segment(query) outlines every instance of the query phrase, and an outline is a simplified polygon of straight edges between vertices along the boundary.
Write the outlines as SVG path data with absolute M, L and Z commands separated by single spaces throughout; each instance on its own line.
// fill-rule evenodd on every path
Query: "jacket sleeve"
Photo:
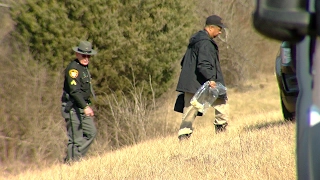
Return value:
M 185 54 L 181 60 L 180 64 L 181 68 L 182 69 L 185 57 Z
M 216 77 L 217 71 L 215 66 L 216 56 L 214 55 L 216 52 L 216 51 L 212 45 L 213 44 L 204 43 L 199 49 L 198 53 L 197 70 L 202 74 L 205 79 L 210 80 L 214 80 L 218 77 Z
M 87 106 L 87 104 L 82 94 L 80 78 L 79 71 L 77 68 L 68 68 L 65 72 L 65 74 L 66 80 L 70 90 L 69 94 L 74 100 L 78 107 L 83 108 Z

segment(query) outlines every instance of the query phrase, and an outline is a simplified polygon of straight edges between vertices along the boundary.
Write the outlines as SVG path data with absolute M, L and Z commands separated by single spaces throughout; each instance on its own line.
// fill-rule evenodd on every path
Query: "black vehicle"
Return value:
M 296 103 L 296 131 L 297 179 L 302 180 L 316 180 L 320 179 L 320 173 L 319 169 L 320 155 L 319 151 L 320 143 L 319 132 L 320 134 L 320 56 L 320 0 L 283 0 L 279 1 L 271 0 L 257 0 L 257 5 L 253 14 L 253 23 L 255 28 L 262 34 L 268 37 L 282 41 L 287 41 L 294 44 L 291 49 L 292 60 L 294 61 L 296 78 L 299 85 L 299 91 Z
M 275 65 L 275 71 L 280 93 L 280 98 L 283 115 L 285 120 L 291 121 L 295 120 L 296 103 L 299 92 L 299 91 L 296 74 L 295 63 L 294 57 L 295 50 L 295 46 L 286 41 L 285 41 L 281 43 L 281 44 L 279 52 L 277 55 Z

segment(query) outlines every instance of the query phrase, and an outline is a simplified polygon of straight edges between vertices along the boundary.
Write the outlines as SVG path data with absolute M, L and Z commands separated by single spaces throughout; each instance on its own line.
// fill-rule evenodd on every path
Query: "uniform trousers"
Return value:
M 62 105 L 61 112 L 62 110 L 62 115 L 64 118 L 66 122 L 67 135 L 68 135 L 67 151 L 65 159 L 65 162 L 73 161 L 77 161 L 86 154 L 95 137 L 97 133 L 97 130 L 94 123 L 93 118 L 94 117 L 86 116 L 84 113 L 84 109 L 80 108 L 74 106 L 69 112 L 65 112 L 65 107 L 66 103 L 63 102 Z

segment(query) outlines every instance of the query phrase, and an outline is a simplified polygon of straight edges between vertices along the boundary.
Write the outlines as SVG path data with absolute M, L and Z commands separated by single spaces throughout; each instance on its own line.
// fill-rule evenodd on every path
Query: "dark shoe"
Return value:
M 191 134 L 182 134 L 184 135 L 179 135 L 178 137 L 180 141 L 187 140 L 191 137 Z
M 72 165 L 73 163 L 82 161 L 82 159 L 80 158 L 75 159 L 67 158 L 68 157 L 64 158 L 64 164 L 68 165 Z
M 189 139 L 192 133 L 193 132 L 191 128 L 189 128 L 185 127 L 185 128 L 180 129 L 178 133 L 178 137 L 180 141 L 182 140 Z
M 215 130 L 216 134 L 226 131 L 226 126 L 229 124 L 225 123 L 227 124 L 219 125 L 215 125 Z
M 64 157 L 64 162 L 63 163 L 70 166 L 71 164 L 72 166 L 72 160 L 65 158 Z

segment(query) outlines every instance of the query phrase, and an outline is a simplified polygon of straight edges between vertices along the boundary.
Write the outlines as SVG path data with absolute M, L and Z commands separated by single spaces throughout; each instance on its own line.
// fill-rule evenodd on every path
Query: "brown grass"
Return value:
M 36 180 L 43 179 L 71 180 L 76 179 L 238 179 L 273 179 L 277 180 L 282 179 L 295 179 L 296 175 L 295 166 L 295 123 L 285 123 L 282 119 L 279 103 L 278 90 L 274 75 L 265 75 L 258 80 L 245 83 L 243 87 L 249 88 L 240 90 L 236 88 L 229 89 L 230 106 L 232 111 L 230 125 L 226 133 L 219 134 L 215 134 L 212 123 L 213 114 L 210 110 L 205 116 L 198 118 L 195 122 L 195 130 L 190 140 L 181 142 L 178 141 L 177 136 L 161 137 L 155 140 L 150 140 L 134 146 L 123 148 L 119 150 L 103 154 L 98 154 L 94 157 L 89 157 L 80 162 L 69 166 L 61 164 L 56 164 L 43 170 L 37 170 L 31 169 L 16 176 L 7 176 L 8 179 Z M 179 124 L 181 115 L 172 111 L 168 111 L 166 116 L 171 116 L 173 121 Z M 173 104 L 165 104 L 164 107 L 168 107 Z
M 251 28 L 249 11 L 252 10 L 252 1 L 241 1 L 229 0 L 227 4 L 222 0 L 216 1 L 206 0 L 201 4 L 198 27 L 202 29 L 203 19 L 209 14 L 219 14 L 228 22 L 229 30 L 228 42 L 217 39 L 220 49 L 222 66 L 227 82 L 234 82 L 229 91 L 229 100 L 232 112 L 227 133 L 216 135 L 212 123 L 214 116 L 213 111 L 209 111 L 205 116 L 197 118 L 194 125 L 195 131 L 190 141 L 178 143 L 177 134 L 181 118 L 181 114 L 174 112 L 173 107 L 176 95 L 175 90 L 175 85 L 153 104 L 156 107 L 147 109 L 145 100 L 140 92 L 132 94 L 135 101 L 129 101 L 125 98 L 122 102 L 109 100 L 119 106 L 114 106 L 114 116 L 108 117 L 109 109 L 96 109 L 97 116 L 96 121 L 99 133 L 86 158 L 82 162 L 67 166 L 60 163 L 64 155 L 66 140 L 64 119 L 60 116 L 60 98 L 63 80 L 60 71 L 53 77 L 43 64 L 32 61 L 31 53 L 25 52 L 15 52 L 17 42 L 11 41 L 9 34 L 14 28 L 7 9 L 1 9 L 0 14 L 1 29 L 0 34 L 0 73 L 1 77 L 0 94 L 0 123 L 0 179 L 291 179 L 295 178 L 294 124 L 283 122 L 281 114 L 278 89 L 274 75 L 261 75 L 261 72 L 271 72 L 274 66 L 274 59 L 279 42 L 274 42 L 260 36 Z M 13 0 L 7 0 L 2 3 L 8 3 L 19 2 Z M 126 132 L 131 132 L 131 136 L 127 137 Z M 112 126 L 118 123 L 124 126 Z M 247 81 L 253 78 L 258 80 Z M 129 144 L 136 144 L 131 146 L 125 146 Z

